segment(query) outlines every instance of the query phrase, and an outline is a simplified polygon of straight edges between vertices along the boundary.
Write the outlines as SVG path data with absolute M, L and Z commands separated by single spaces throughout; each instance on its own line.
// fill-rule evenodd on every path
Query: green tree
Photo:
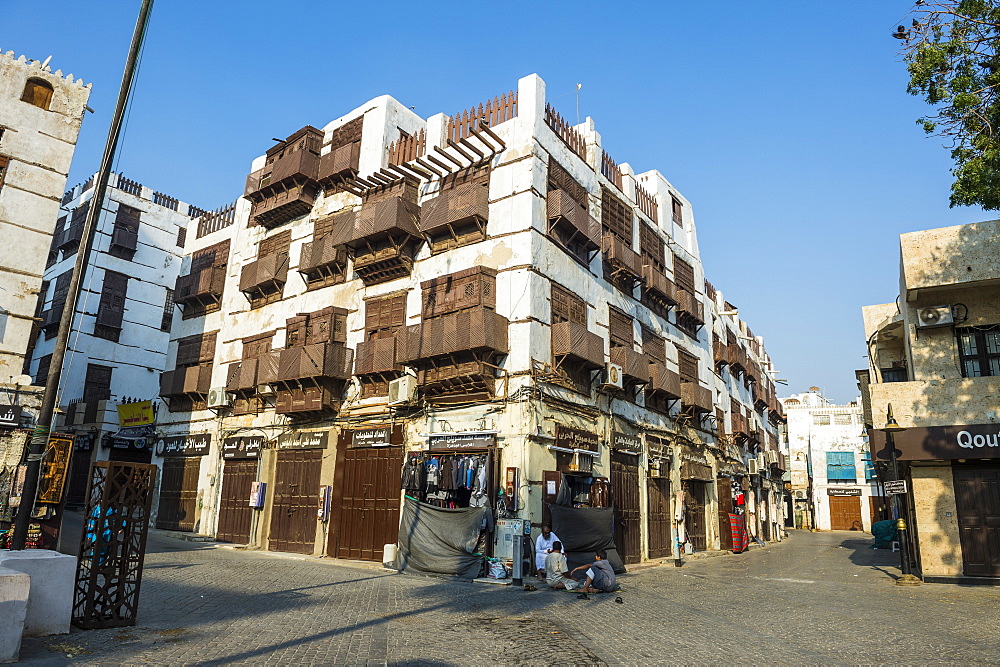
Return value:
M 986 209 L 1000 209 L 1000 69 L 1000 0 L 916 0 L 910 26 L 899 26 L 893 36 L 904 41 L 902 54 L 910 75 L 908 93 L 924 98 L 936 111 L 917 121 L 928 134 L 945 137 L 951 142 L 951 154 L 955 162 L 950 206 L 978 205 Z

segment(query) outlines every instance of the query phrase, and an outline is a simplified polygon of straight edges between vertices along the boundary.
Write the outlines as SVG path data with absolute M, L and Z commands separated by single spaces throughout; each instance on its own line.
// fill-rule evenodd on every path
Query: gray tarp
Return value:
M 576 508 L 550 504 L 553 532 L 559 537 L 571 569 L 575 567 L 593 562 L 596 550 L 603 549 L 607 551 L 608 559 L 617 574 L 625 571 L 624 564 L 616 549 L 613 537 L 613 523 L 614 513 L 613 508 Z
M 479 576 L 484 556 L 474 553 L 476 547 L 487 508 L 473 508 L 445 509 L 426 504 L 407 496 L 404 503 L 399 531 L 396 567 L 399 571 L 412 570 L 416 572 L 459 576 L 463 578 L 472 579 Z

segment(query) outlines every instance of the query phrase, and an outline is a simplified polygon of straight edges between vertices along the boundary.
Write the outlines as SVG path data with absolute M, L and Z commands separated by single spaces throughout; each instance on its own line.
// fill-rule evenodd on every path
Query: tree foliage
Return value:
M 1000 209 L 1000 32 L 1000 0 L 916 0 L 911 25 L 899 27 L 893 36 L 904 41 L 902 54 L 910 75 L 908 92 L 923 99 L 935 108 L 935 112 L 917 121 L 927 133 L 949 138 L 955 166 L 952 172 L 955 178 L 950 199 L 951 206 L 978 205 L 986 209 Z

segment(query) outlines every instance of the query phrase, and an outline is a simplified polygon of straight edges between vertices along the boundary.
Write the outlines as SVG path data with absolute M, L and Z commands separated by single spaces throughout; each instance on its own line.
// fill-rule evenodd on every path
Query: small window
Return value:
M 831 425 L 831 415 L 813 415 L 813 425 Z
M 178 248 L 184 248 L 186 241 L 186 236 L 187 228 L 183 226 L 179 226 L 177 232 L 177 237 L 176 244 Z
M 45 110 L 49 109 L 53 93 L 53 87 L 47 82 L 40 79 L 32 78 L 27 81 L 22 95 L 21 100 Z
M 166 288 L 166 294 L 163 311 L 160 330 L 166 332 L 170 331 L 172 324 L 175 304 L 174 299 L 174 290 L 170 288 Z
M 908 381 L 907 368 L 885 368 L 880 370 L 883 383 L 892 382 L 904 382 Z
M 956 332 L 962 373 L 962 377 L 1000 376 L 1000 325 L 993 325 L 988 327 L 976 328 L 957 328 Z
M 0 190 L 2 190 L 6 174 L 8 169 L 9 163 L 9 158 L 4 156 L 0 156 Z
M 671 197 L 672 217 L 673 222 L 679 226 L 683 226 L 683 204 L 675 197 Z

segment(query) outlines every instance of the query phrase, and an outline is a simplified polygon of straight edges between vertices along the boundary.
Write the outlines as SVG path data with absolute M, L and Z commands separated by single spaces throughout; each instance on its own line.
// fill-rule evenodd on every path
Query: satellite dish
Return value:
M 809 388 L 810 393 L 811 392 L 817 392 L 817 394 L 820 390 L 820 388 L 815 386 L 813 386 Z
M 33 384 L 33 378 L 29 375 L 23 374 L 18 376 L 11 379 L 11 383 L 20 386 L 27 386 Z

